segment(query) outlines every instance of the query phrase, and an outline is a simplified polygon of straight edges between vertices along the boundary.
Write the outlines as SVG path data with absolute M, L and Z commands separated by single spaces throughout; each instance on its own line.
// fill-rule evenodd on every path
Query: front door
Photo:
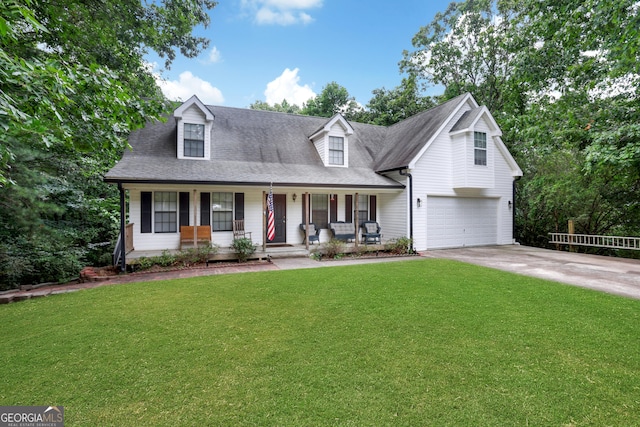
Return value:
M 286 243 L 286 194 L 273 194 L 274 208 L 275 232 L 275 237 L 273 241 L 268 241 L 268 243 Z

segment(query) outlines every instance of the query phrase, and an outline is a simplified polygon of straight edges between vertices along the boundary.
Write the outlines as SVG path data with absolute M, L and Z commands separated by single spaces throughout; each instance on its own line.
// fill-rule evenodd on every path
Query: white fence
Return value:
M 549 233 L 550 237 L 550 243 L 583 246 L 599 247 L 608 248 L 619 249 L 640 250 L 640 237 L 625 237 L 609 236 L 587 235 L 563 233 Z

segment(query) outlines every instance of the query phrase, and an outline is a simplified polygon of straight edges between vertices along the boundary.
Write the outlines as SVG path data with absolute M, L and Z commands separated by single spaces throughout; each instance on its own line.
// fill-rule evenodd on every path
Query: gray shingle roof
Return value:
M 325 167 L 313 144 L 308 137 L 328 122 L 327 118 L 285 114 L 266 111 L 214 106 L 207 107 L 215 116 L 212 133 L 211 160 L 178 159 L 176 153 L 176 121 L 170 116 L 166 123 L 153 123 L 138 131 L 132 133 L 129 139 L 132 149 L 125 152 L 122 159 L 106 174 L 105 180 L 112 182 L 164 182 L 217 183 L 251 185 L 263 185 L 272 182 L 276 185 L 307 186 L 401 188 L 397 182 L 375 172 L 406 166 L 420 150 L 460 101 L 459 97 L 440 106 L 417 115 L 389 128 L 358 123 L 350 123 L 355 131 L 349 138 L 349 167 Z
M 482 106 L 477 108 L 464 112 L 460 118 L 456 123 L 451 129 L 450 132 L 454 132 L 467 129 L 471 126 L 477 117 L 483 110 Z
M 444 122 L 453 112 L 468 94 L 464 94 L 450 100 L 438 106 L 415 115 L 390 127 L 387 137 L 388 144 L 378 156 L 379 160 L 375 166 L 376 170 L 380 172 L 399 169 L 406 168 L 409 164 L 418 154 L 427 142 L 433 137 Z

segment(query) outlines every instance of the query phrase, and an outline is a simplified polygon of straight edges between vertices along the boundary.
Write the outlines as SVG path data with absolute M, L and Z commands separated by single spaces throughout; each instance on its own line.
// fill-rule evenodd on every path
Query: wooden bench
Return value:
M 180 226 L 180 250 L 184 244 L 189 244 L 194 245 L 194 229 L 197 229 L 197 234 L 196 239 L 198 243 L 211 243 L 211 227 L 207 225 L 202 225 L 197 227 L 191 226 Z

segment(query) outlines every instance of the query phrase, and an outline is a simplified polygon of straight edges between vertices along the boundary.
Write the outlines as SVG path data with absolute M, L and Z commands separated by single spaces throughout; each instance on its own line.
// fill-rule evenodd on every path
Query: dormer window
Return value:
M 308 138 L 313 143 L 325 166 L 334 167 L 348 167 L 349 163 L 349 136 L 353 134 L 354 130 L 348 122 L 342 115 L 338 113 Z
M 474 165 L 485 166 L 487 165 L 487 152 L 486 133 L 482 132 L 474 132 Z
M 199 160 L 211 160 L 212 133 L 214 117 L 211 111 L 194 95 L 174 111 L 174 116 L 176 120 L 176 151 L 178 159 Z
M 184 157 L 195 157 L 204 158 L 204 143 L 205 139 L 204 134 L 205 128 L 204 124 L 200 124 L 184 123 Z
M 344 138 L 342 137 L 329 136 L 329 164 L 334 165 L 344 165 Z

